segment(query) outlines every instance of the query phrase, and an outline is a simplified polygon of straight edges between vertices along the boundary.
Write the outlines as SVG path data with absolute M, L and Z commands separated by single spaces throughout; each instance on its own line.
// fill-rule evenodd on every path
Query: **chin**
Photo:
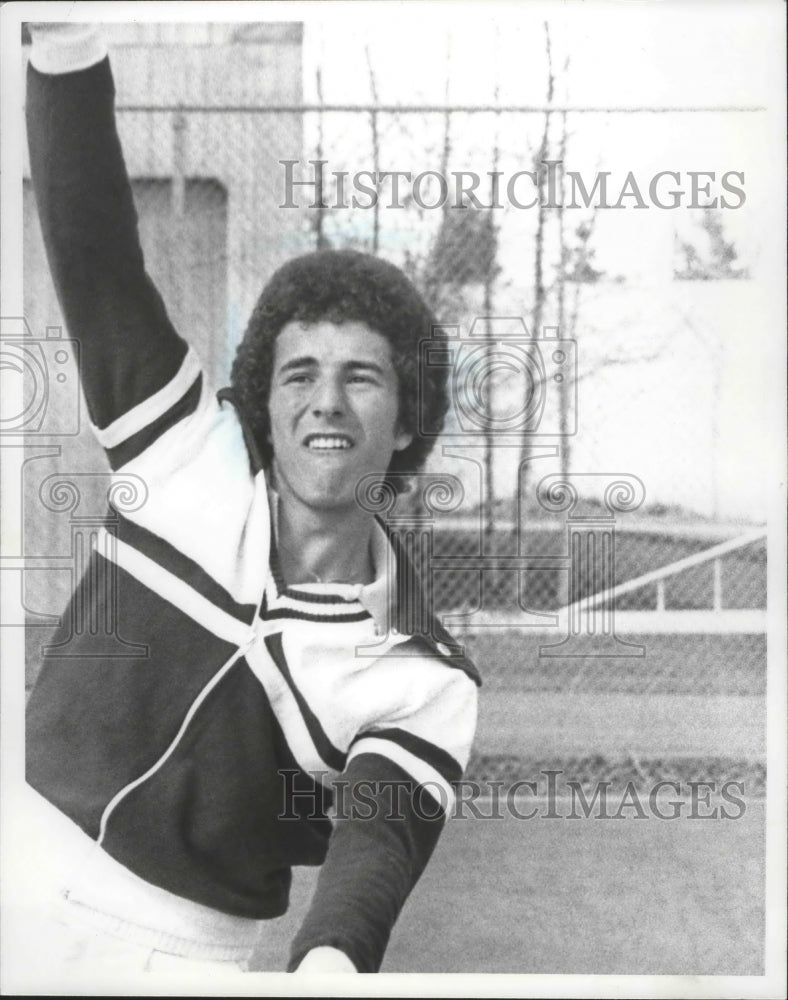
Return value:
M 333 511 L 355 507 L 356 503 L 354 491 L 350 490 L 337 491 L 332 489 L 331 491 L 316 491 L 305 494 L 302 498 L 306 504 L 314 509 L 319 510 Z

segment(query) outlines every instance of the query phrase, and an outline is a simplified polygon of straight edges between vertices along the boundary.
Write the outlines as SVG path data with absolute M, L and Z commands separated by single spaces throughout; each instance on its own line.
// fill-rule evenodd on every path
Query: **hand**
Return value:
M 30 58 L 31 63 L 35 69 L 43 73 L 56 75 L 86 69 L 106 56 L 106 47 L 98 26 L 90 23 L 60 22 L 26 22 L 25 26 L 33 43 Z
M 297 973 L 357 973 L 357 970 L 348 956 L 340 950 L 332 947 L 322 946 L 310 950 L 303 959 L 295 971 Z
M 90 23 L 58 22 L 25 22 L 24 27 L 26 27 L 33 42 L 40 46 L 54 46 L 61 47 L 65 46 L 82 45 L 96 37 L 100 37 L 100 32 L 98 26 Z
M 24 23 L 33 37 L 49 38 L 81 36 L 96 30 L 96 26 L 90 23 L 48 21 L 44 22 L 29 21 Z

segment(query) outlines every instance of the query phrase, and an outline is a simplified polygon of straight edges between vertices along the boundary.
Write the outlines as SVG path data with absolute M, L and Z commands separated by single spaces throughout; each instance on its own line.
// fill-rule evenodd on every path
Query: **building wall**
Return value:
M 195 346 L 215 387 L 226 384 L 232 357 L 262 286 L 276 268 L 299 249 L 300 213 L 279 211 L 279 160 L 301 157 L 302 131 L 300 114 L 269 114 L 239 110 L 301 103 L 301 25 L 144 25 L 105 26 L 115 80 L 119 129 L 133 189 L 147 268 L 161 291 L 177 330 Z M 101 517 L 106 508 L 106 462 L 87 425 L 87 413 L 81 405 L 79 434 L 63 436 L 74 418 L 74 391 L 52 383 L 45 432 L 29 442 L 52 445 L 41 452 L 29 447 L 22 473 L 25 551 L 30 556 L 68 556 L 75 517 Z M 25 315 L 34 338 L 43 338 L 47 327 L 64 326 L 47 266 L 26 161 L 24 190 L 24 273 Z M 71 568 L 56 570 L 31 571 L 25 577 L 25 603 L 29 612 L 59 613 L 73 584 Z M 45 501 L 55 477 L 73 479 L 80 492 L 79 509 L 56 511 Z M 37 659 L 40 641 L 48 641 L 49 628 L 31 634 L 29 657 Z M 199 113 L 172 111 L 173 107 L 195 105 L 216 109 Z
M 281 211 L 281 159 L 300 158 L 302 147 L 302 115 L 239 110 L 298 104 L 302 101 L 301 24 L 281 24 L 109 25 L 105 27 L 116 84 L 119 129 L 131 178 L 174 179 L 174 213 L 178 215 L 179 178 L 210 179 L 221 184 L 227 192 L 226 314 L 221 328 L 217 330 L 211 373 L 218 382 L 224 381 L 235 349 L 261 287 L 276 267 L 300 249 L 301 216 L 297 210 Z M 158 110 L 181 105 L 217 109 L 198 113 Z M 36 271 L 29 276 L 34 287 L 46 280 Z M 172 302 L 176 322 L 181 304 Z M 123 111 L 130 106 L 151 110 Z

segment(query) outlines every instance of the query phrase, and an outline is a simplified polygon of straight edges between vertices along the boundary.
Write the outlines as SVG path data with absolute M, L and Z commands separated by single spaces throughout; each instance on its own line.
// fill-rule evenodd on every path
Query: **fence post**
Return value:
M 718 557 L 713 560 L 713 611 L 722 611 L 722 584 L 721 561 Z

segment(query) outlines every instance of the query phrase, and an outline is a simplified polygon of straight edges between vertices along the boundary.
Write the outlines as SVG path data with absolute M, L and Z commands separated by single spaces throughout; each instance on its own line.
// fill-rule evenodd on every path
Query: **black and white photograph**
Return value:
M 0 991 L 10 995 L 784 997 L 786 989 L 786 132 L 784 4 L 776 2 L 348 2 L 8 3 L 1 6 L 0 239 L 2 771 Z

